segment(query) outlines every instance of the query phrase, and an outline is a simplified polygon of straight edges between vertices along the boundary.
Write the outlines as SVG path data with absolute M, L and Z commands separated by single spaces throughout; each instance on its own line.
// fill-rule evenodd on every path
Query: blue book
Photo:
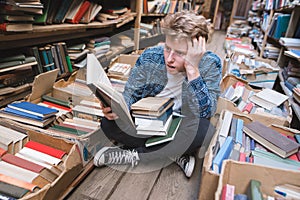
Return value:
M 299 134 L 295 134 L 294 136 L 297 142 L 300 143 L 300 135 Z
M 299 57 L 300 57 L 300 50 L 295 49 L 291 49 L 290 51 L 295 54 Z
M 220 174 L 221 172 L 223 160 L 224 160 L 228 159 L 233 148 L 233 143 L 234 145 L 233 138 L 231 136 L 227 136 L 225 141 L 223 145 L 220 148 L 220 149 L 214 158 L 212 162 L 212 170 L 217 173 Z
M 278 39 L 281 37 L 284 37 L 288 26 L 291 15 L 289 14 L 282 14 L 278 16 L 277 21 L 276 28 L 274 33 L 273 38 Z
M 3 110 L 6 112 L 14 114 L 21 116 L 22 116 L 38 120 L 42 120 L 41 121 L 45 118 L 35 115 L 34 115 L 24 112 L 17 110 L 7 107 Z
M 240 144 L 242 147 L 243 141 L 243 131 L 244 121 L 241 119 L 237 119 L 236 131 L 236 135 L 235 142 Z
M 7 107 L 24 112 L 34 115 L 46 118 L 47 117 L 54 115 L 58 112 L 58 110 L 42 106 L 29 102 L 20 102 L 16 103 L 8 104 Z

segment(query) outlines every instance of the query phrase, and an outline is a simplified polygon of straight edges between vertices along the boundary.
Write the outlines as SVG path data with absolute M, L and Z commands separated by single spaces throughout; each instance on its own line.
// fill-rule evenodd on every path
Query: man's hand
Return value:
M 110 107 L 104 107 L 101 103 L 102 109 L 102 111 L 106 119 L 107 118 L 109 120 L 114 120 L 119 118 L 116 113 L 110 112 L 112 111 Z
M 185 63 L 184 68 L 185 66 L 187 76 L 189 81 L 193 80 L 199 77 L 200 75 L 199 68 L 198 70 L 198 65 L 202 56 L 206 50 L 205 43 L 206 45 L 205 38 L 201 37 L 198 38 L 193 38 L 192 41 L 188 41 L 188 49 L 187 53 L 185 57 Z

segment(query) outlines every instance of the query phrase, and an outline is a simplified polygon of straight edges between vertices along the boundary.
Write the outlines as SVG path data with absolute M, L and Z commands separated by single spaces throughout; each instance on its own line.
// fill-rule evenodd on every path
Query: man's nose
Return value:
M 173 62 L 174 60 L 174 52 L 175 51 L 171 50 L 168 55 L 167 58 L 168 63 L 169 62 Z

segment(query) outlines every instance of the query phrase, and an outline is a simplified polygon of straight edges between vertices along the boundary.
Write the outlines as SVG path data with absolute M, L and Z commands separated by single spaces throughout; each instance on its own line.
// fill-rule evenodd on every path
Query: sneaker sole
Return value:
M 192 168 L 189 167 L 186 173 L 185 173 L 188 178 L 190 178 L 194 170 L 195 162 L 195 158 L 192 156 L 190 156 L 189 166 L 192 166 Z
M 94 165 L 98 167 L 104 166 L 106 164 L 100 164 L 99 161 L 101 156 L 106 150 L 110 148 L 115 148 L 113 147 L 104 147 L 102 148 L 95 154 L 94 159 Z

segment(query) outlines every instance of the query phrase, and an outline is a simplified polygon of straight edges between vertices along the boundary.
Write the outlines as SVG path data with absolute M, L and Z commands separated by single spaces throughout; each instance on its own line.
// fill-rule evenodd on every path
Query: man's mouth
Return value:
M 169 68 L 174 69 L 177 67 L 168 65 Z

